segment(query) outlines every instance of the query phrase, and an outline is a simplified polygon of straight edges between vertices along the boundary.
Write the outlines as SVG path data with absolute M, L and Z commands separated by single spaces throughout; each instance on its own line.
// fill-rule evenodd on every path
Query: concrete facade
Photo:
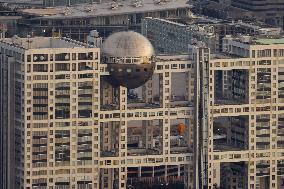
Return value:
M 200 43 L 204 43 L 208 47 L 210 48 L 211 53 L 217 53 L 222 52 L 222 45 L 223 47 L 222 39 L 227 35 L 239 35 L 262 36 L 280 36 L 282 29 L 278 27 L 273 28 L 260 23 L 248 23 L 240 21 L 234 22 L 229 22 L 219 19 L 208 18 L 200 16 L 196 16 L 192 15 L 190 20 L 187 24 L 183 24 L 159 18 L 147 17 L 142 20 L 141 33 L 149 39 L 152 43 L 158 53 L 165 54 L 184 54 L 188 53 L 188 44 L 192 45 Z
M 201 44 L 189 47 L 189 55 L 157 55 L 154 76 L 143 86 L 129 90 L 124 87 L 113 88 L 106 80 L 109 75 L 106 64 L 100 63 L 100 49 L 78 42 L 63 38 L 23 38 L 2 39 L 0 43 L 1 51 L 1 112 L 0 116 L 1 152 L 1 161 L 0 184 L 3 189 L 34 188 L 55 188 L 59 189 L 70 188 L 110 189 L 123 188 L 151 188 L 164 186 L 189 189 L 206 187 L 211 188 L 283 189 L 283 102 L 284 42 L 283 38 L 273 39 L 260 39 L 226 36 L 223 40 L 222 53 L 210 54 L 210 49 Z M 179 131 L 179 125 L 185 125 L 185 131 Z
M 238 184 L 238 188 L 271 188 L 282 188 L 283 179 L 282 168 L 282 143 L 283 139 L 282 132 L 282 75 L 284 55 L 284 45 L 269 43 L 262 43 L 262 40 L 255 42 L 243 41 L 239 39 L 229 37 L 224 39 L 224 47 L 223 52 L 234 56 L 236 55 L 242 58 L 211 59 L 209 78 L 212 82 L 209 85 L 209 116 L 208 151 L 208 186 L 213 189 L 215 184 L 223 188 L 233 188 L 233 184 Z M 218 82 L 223 80 L 224 78 L 216 80 L 216 75 L 229 71 L 231 89 L 230 92 L 232 96 L 228 98 L 224 95 L 217 95 L 218 86 Z M 220 175 L 234 175 L 231 180 L 223 181 L 216 175 L 220 170 Z M 227 137 L 223 140 L 216 137 L 221 134 L 218 132 L 225 132 Z
M 284 20 L 284 16 L 283 11 L 284 5 L 283 1 L 279 0 L 265 0 L 261 1 L 255 0 L 245 0 L 247 1 L 241 0 L 211 0 L 212 2 L 217 3 L 221 6 L 220 7 L 214 6 L 215 8 L 219 10 L 223 10 L 228 13 L 226 14 L 232 16 L 232 18 L 242 19 L 242 16 L 246 19 L 249 17 L 253 17 L 257 20 L 261 20 L 265 22 L 274 26 L 279 26 L 283 28 Z M 230 12 L 233 8 L 237 8 L 233 12 L 235 13 L 231 14 Z M 237 15 L 240 14 L 241 11 L 243 15 Z M 243 13 L 242 10 L 246 10 Z
M 192 98 L 193 83 L 188 78 L 193 78 L 192 65 L 186 56 L 179 56 L 171 57 L 163 56 L 157 57 L 156 70 L 152 79 L 147 83 L 131 93 L 139 94 L 137 98 L 129 99 L 130 91 L 123 87 L 114 88 L 104 80 L 109 75 L 105 64 L 100 64 L 100 51 L 96 48 L 89 48 L 84 44 L 70 40 L 54 38 L 16 38 L 10 39 L 2 39 L 1 44 L 1 71 L 6 74 L 1 74 L 1 136 L 1 156 L 3 164 L 1 168 L 1 187 L 6 189 L 31 188 L 93 188 L 128 188 L 134 186 L 152 186 L 164 184 L 169 186 L 186 187 L 192 188 L 192 143 L 193 115 Z M 179 134 L 176 126 L 181 123 L 187 125 L 185 133 Z M 182 78 L 184 83 L 179 86 L 171 85 Z M 184 90 L 177 90 L 180 86 Z M 8 175 L 6 170 L 12 171 Z

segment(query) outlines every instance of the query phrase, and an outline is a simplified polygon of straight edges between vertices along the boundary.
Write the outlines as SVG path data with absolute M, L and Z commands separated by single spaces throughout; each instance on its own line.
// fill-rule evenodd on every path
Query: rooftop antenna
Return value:
M 129 31 L 130 23 L 130 18 L 128 18 L 127 21 L 127 31 Z
M 26 41 L 28 44 L 28 49 L 30 49 L 31 45 L 32 42 L 31 37 L 30 35 L 27 35 L 28 40 Z

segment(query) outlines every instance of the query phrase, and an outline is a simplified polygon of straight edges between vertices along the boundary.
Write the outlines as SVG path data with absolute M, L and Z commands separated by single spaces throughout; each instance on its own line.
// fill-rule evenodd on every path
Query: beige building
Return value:
M 87 166 L 99 152 L 95 146 L 96 140 L 92 143 L 93 138 L 98 138 L 98 134 L 90 127 L 94 121 L 94 108 L 99 107 L 99 98 L 98 90 L 99 75 L 98 71 L 100 58 L 99 49 L 93 48 L 86 48 L 84 44 L 66 39 L 50 38 L 21 38 L 15 37 L 11 39 L 2 39 L 1 44 L 1 126 L 1 135 L 6 138 L 1 142 L 1 160 L 5 172 L 1 172 L 1 188 L 47 188 L 51 185 L 58 186 L 73 182 L 79 182 L 83 176 L 82 165 L 83 161 Z M 75 169 L 70 169 L 75 163 L 79 166 L 76 180 L 64 174 L 74 174 Z M 76 127 L 82 124 L 82 118 L 84 127 L 80 129 Z M 86 172 L 93 170 L 86 168 Z
M 69 188 L 92 189 L 131 188 L 139 186 L 144 187 L 167 186 L 181 188 L 192 188 L 193 170 L 192 166 L 193 124 L 193 83 L 191 79 L 193 75 L 192 64 L 188 60 L 188 55 L 172 56 L 158 56 L 156 60 L 156 67 L 153 77 L 144 85 L 134 90 L 128 90 L 124 87 L 114 88 L 105 81 L 109 74 L 106 64 L 100 63 L 100 50 L 72 40 L 55 38 L 21 38 L 15 37 L 10 39 L 2 39 L 0 43 L 1 51 L 1 130 L 1 188 L 6 189 L 34 188 L 47 189 L 65 189 Z M 178 128 L 181 124 L 186 126 L 186 130 L 180 133 Z M 180 85 L 172 85 L 181 81 Z
M 208 184 L 209 188 L 214 188 L 214 185 L 223 188 L 238 188 L 261 189 L 272 188 L 278 189 L 283 188 L 283 173 L 282 169 L 283 163 L 283 136 L 282 132 L 283 102 L 283 84 L 284 42 L 283 38 L 275 39 L 253 39 L 241 37 L 237 38 L 228 37 L 223 40 L 224 46 L 224 55 L 218 55 L 210 60 L 209 67 L 209 82 L 208 147 Z M 221 90 L 220 84 L 231 86 L 226 90 Z
M 134 90 L 122 86 L 114 87 L 108 82 L 112 71 L 101 57 L 100 49 L 78 42 L 63 38 L 20 38 L 2 39 L 0 43 L 1 53 L 0 66 L 1 70 L 0 105 L 1 162 L 0 183 L 2 188 L 7 189 L 21 188 L 60 189 L 72 188 L 77 189 L 111 189 L 136 188 L 140 189 L 160 187 L 197 189 L 202 187 L 232 189 L 283 189 L 283 109 L 284 39 L 269 39 L 226 36 L 223 41 L 223 53 L 211 54 L 209 49 L 203 46 L 190 46 L 189 55 L 158 55 L 155 59 L 155 68 L 152 78 Z M 129 75 L 146 70 L 133 70 L 118 68 L 118 72 L 126 71 Z M 124 57 L 123 61 L 140 61 L 140 57 Z M 97 37 L 92 43 L 101 44 Z M 118 58 L 107 57 L 115 62 Z

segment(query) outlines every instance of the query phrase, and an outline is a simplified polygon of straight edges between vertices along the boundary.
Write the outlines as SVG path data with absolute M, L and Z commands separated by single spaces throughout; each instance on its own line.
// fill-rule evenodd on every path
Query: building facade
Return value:
M 43 0 L 43 5 L 47 7 L 60 6 L 70 6 L 82 3 L 94 3 L 96 2 L 97 3 L 102 1 L 88 0 Z
M 182 24 L 177 22 L 171 21 L 165 19 L 148 17 L 142 20 L 141 29 L 141 33 L 149 39 L 152 43 L 155 48 L 156 52 L 162 54 L 188 54 L 188 44 L 192 45 L 200 43 L 204 43 L 209 48 L 211 53 L 217 53 L 222 52 L 222 45 L 223 47 L 222 39 L 227 35 L 233 35 L 268 36 L 274 37 L 280 35 L 282 31 L 280 27 L 274 27 L 268 26 L 262 23 L 247 23 L 240 20 L 236 22 L 230 22 L 219 19 L 208 18 L 200 16 L 195 16 L 193 15 L 189 24 Z
M 270 0 L 260 1 L 252 0 L 244 2 L 242 1 L 236 0 L 232 0 L 232 6 L 248 10 L 252 12 L 256 15 L 261 17 L 262 18 L 268 23 L 279 26 L 282 26 L 283 28 L 284 22 L 284 12 L 283 14 L 284 5 L 283 1 L 275 0 Z
M 193 44 L 199 42 L 204 42 L 210 47 L 213 52 L 215 52 L 217 45 L 218 41 L 218 37 L 214 33 L 214 28 L 207 26 L 206 29 L 196 23 L 188 24 L 188 25 L 166 20 L 164 19 L 148 17 L 142 20 L 141 33 L 149 39 L 152 43 L 158 53 L 165 54 L 175 54 L 184 53 L 184 54 L 188 53 L 188 44 Z
M 5 189 L 34 188 L 91 188 L 109 189 L 114 188 L 129 188 L 138 186 L 149 188 L 162 185 L 180 188 L 193 188 L 192 148 L 193 144 L 193 109 L 192 105 L 193 97 L 193 84 L 189 78 L 193 78 L 192 65 L 188 60 L 188 56 L 163 56 L 157 57 L 156 68 L 153 78 L 147 83 L 137 89 L 129 91 L 124 87 L 113 88 L 106 80 L 109 74 L 105 64 L 100 63 L 100 52 L 98 48 L 89 48 L 84 44 L 66 39 L 52 38 L 15 38 L 1 40 L 1 146 L 1 188 Z M 186 125 L 186 131 L 179 132 L 178 124 Z M 171 85 L 179 80 L 184 81 L 179 85 Z
M 108 189 L 127 188 L 152 188 L 161 187 L 198 189 L 204 187 L 211 189 L 217 188 L 282 189 L 283 185 L 283 100 L 284 38 L 254 38 L 226 36 L 223 40 L 222 53 L 211 53 L 209 48 L 202 43 L 190 46 L 188 55 L 156 55 L 154 74 L 146 83 L 136 89 L 128 89 L 122 86 L 115 87 L 109 83 L 110 69 L 101 57 L 100 49 L 83 43 L 63 38 L 15 38 L 2 39 L 0 43 L 1 53 L 1 85 L 0 89 L 1 99 L 0 129 L 1 141 L 1 161 L 0 184 L 3 189 L 55 188 L 59 189 L 72 188 Z M 97 37 L 92 43 L 100 44 Z M 95 31 L 91 36 L 98 37 Z M 134 70 L 138 72 L 147 70 Z
M 228 37 L 224 39 L 224 47 L 223 52 L 229 56 L 211 59 L 209 65 L 209 96 L 208 147 L 208 184 L 209 188 L 213 188 L 217 186 L 221 188 L 255 188 L 259 189 L 270 188 L 275 188 L 279 189 L 283 188 L 283 180 L 282 163 L 283 159 L 282 112 L 282 75 L 284 56 L 284 50 L 283 39 L 273 39 L 243 40 L 239 38 Z M 222 95 L 220 91 L 220 83 L 231 86 Z M 234 58 L 235 56 L 243 58 Z
M 261 1 L 255 0 L 245 0 L 247 1 L 241 0 L 210 0 L 212 1 L 220 4 L 221 5 L 219 9 L 222 10 L 229 11 L 234 7 L 238 9 L 232 14 L 233 18 L 235 17 L 239 19 L 243 18 L 242 17 L 241 15 L 237 15 L 241 10 L 242 9 L 248 11 L 253 16 L 259 20 L 259 19 L 264 21 L 269 24 L 276 26 L 280 26 L 283 27 L 284 21 L 283 16 L 284 18 L 283 10 L 284 6 L 283 1 L 279 0 L 265 0 Z M 245 12 L 243 12 L 244 16 L 250 16 Z M 233 7 L 229 8 L 227 8 L 231 5 Z M 227 14 L 231 15 L 230 13 Z
M 127 1 L 107 2 L 103 1 L 102 3 L 86 4 L 82 4 L 66 7 L 55 7 L 39 9 L 32 8 L 32 9 L 29 8 L 18 10 L 23 15 L 23 19 L 19 23 L 19 27 L 21 32 L 19 36 L 33 35 L 36 36 L 54 36 L 51 34 L 58 34 L 63 37 L 67 37 L 79 41 L 86 42 L 86 37 L 91 30 L 96 30 L 100 33 L 102 37 L 108 37 L 112 32 L 125 31 L 129 29 L 136 31 L 140 31 L 142 19 L 149 16 L 153 17 L 169 19 L 170 20 L 179 20 L 186 19 L 188 14 L 187 14 L 191 6 L 186 0 L 168 1 L 163 1 L 160 3 L 150 0 L 138 1 L 125 0 Z

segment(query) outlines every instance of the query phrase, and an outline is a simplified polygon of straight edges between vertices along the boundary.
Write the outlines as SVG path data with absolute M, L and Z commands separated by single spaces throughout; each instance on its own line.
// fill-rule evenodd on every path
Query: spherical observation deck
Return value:
M 135 32 L 129 31 L 127 32 L 119 32 L 112 35 L 107 38 L 103 44 L 102 52 L 103 62 L 107 63 L 110 74 L 110 76 L 108 79 L 109 82 L 116 87 L 119 86 L 123 86 L 131 89 L 136 88 L 142 85 L 150 79 L 153 74 L 154 69 L 155 65 L 154 58 L 154 50 L 149 40 L 142 35 Z

